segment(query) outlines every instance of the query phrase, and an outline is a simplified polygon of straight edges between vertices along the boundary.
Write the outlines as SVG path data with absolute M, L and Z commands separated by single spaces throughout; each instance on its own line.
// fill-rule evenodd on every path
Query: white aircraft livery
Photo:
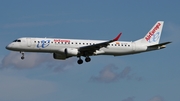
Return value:
M 19 51 L 22 55 L 21 59 L 24 59 L 24 52 L 38 52 L 53 53 L 53 58 L 56 59 L 64 60 L 71 57 L 75 56 L 78 57 L 77 63 L 82 65 L 83 61 L 80 57 L 85 57 L 85 62 L 90 62 L 91 60 L 90 56 L 99 55 L 110 55 L 117 56 L 133 54 L 150 51 L 162 49 L 166 47 L 166 44 L 172 43 L 170 42 L 159 43 L 163 26 L 164 22 L 162 21 L 158 21 L 146 35 L 142 38 L 138 40 L 134 41 L 126 42 L 128 41 L 118 41 L 121 35 L 121 32 L 118 36 L 111 40 L 90 40 L 72 39 L 52 38 L 37 38 L 27 37 L 19 38 L 15 40 L 7 46 L 6 45 L 6 49 L 14 51 Z

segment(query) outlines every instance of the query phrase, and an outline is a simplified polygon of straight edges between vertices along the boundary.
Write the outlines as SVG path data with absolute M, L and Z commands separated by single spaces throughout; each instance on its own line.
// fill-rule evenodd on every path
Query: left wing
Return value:
M 94 53 L 92 52 L 96 52 L 94 51 L 101 49 L 99 48 L 107 47 L 109 44 L 110 43 L 118 40 L 120 37 L 122 33 L 118 34 L 118 36 L 111 40 L 104 42 L 91 45 L 81 47 L 78 49 L 81 54 L 83 53 L 87 53 L 91 55 Z

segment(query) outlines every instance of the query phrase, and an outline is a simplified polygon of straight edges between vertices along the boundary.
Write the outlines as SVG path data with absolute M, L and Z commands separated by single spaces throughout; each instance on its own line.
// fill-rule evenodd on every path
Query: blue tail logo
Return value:
M 158 32 L 152 35 L 152 37 L 147 41 L 150 43 L 157 42 L 155 41 L 159 40 L 160 36 L 160 32 Z

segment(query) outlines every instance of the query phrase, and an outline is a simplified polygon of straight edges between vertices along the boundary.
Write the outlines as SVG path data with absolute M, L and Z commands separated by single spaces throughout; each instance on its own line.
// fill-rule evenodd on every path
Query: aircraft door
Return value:
M 31 47 L 31 38 L 26 38 L 27 40 L 27 46 L 30 47 Z
M 136 51 L 136 43 L 134 42 L 132 42 L 132 47 L 133 51 Z

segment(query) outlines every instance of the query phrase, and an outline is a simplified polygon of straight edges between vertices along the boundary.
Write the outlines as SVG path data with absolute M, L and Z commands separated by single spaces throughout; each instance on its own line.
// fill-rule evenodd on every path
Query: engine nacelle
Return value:
M 65 60 L 67 58 L 69 57 L 65 57 L 67 56 L 63 53 L 64 54 L 58 53 L 53 53 L 53 58 L 56 59 Z
M 65 60 L 65 59 L 73 56 L 77 56 L 79 52 L 78 53 L 78 49 L 74 48 L 67 48 L 59 50 L 59 52 L 57 53 L 53 53 L 53 57 L 54 59 L 58 59 Z
M 79 52 L 78 49 L 74 48 L 65 48 L 64 51 L 65 55 L 68 56 L 77 56 Z

